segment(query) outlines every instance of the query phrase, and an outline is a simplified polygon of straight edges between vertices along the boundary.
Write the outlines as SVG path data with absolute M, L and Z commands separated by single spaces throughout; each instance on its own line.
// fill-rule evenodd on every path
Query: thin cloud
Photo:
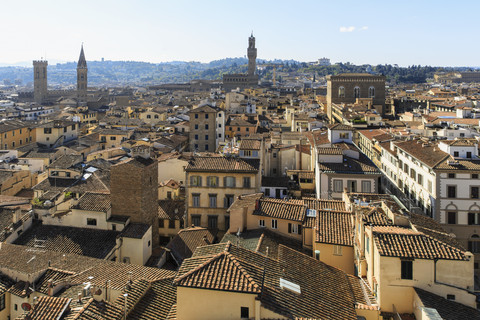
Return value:
M 368 26 L 364 26 L 359 29 L 362 31 L 368 30 Z
M 344 26 L 340 27 L 340 32 L 351 32 L 355 31 L 355 27 L 353 26 L 347 27 Z

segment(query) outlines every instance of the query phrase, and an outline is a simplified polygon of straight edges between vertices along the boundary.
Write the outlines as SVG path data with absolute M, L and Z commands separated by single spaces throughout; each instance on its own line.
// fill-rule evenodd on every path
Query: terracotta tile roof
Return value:
M 335 147 L 321 147 L 316 150 L 318 150 L 318 154 L 323 155 L 341 155 L 343 154 L 343 150 L 339 148 Z
M 302 241 L 294 239 L 293 238 L 276 233 L 268 229 L 260 228 L 241 232 L 239 237 L 236 233 L 226 233 L 220 243 L 226 243 L 230 242 L 240 247 L 257 252 L 267 255 L 266 254 L 268 246 L 268 257 L 278 258 L 278 249 L 280 245 L 282 245 L 307 254 L 310 255 L 312 254 L 311 250 L 303 248 Z
M 344 155 L 343 158 L 345 160 L 341 163 L 331 163 L 319 162 L 318 164 L 319 170 L 328 173 L 332 173 L 365 174 L 380 174 L 380 172 L 373 162 L 364 155 L 360 153 L 359 159 L 355 159 Z
M 262 273 L 261 269 L 244 261 L 240 261 L 228 252 L 224 251 L 216 255 L 189 271 L 176 278 L 174 281 L 175 285 L 199 288 L 251 293 L 260 293 L 261 283 L 258 283 L 258 278 L 256 279 L 250 275 L 253 269 L 257 269 L 254 271 L 258 276 Z M 248 272 L 244 269 L 247 268 Z
M 106 258 L 116 245 L 116 239 L 120 232 L 109 230 L 102 230 L 85 228 L 65 227 L 49 225 L 34 225 L 27 230 L 23 232 L 13 243 L 26 246 L 33 248 L 51 250 L 64 253 L 69 253 L 81 255 L 102 259 Z
M 273 259 L 252 251 L 228 244 L 208 246 L 213 248 L 206 250 L 207 247 L 198 248 L 201 252 L 184 261 L 175 280 L 174 285 L 202 288 L 206 288 L 258 294 L 263 307 L 290 319 L 300 318 L 319 319 L 330 319 L 333 313 L 337 319 L 356 319 L 355 306 L 355 296 L 349 279 L 343 271 L 329 266 L 297 251 L 280 245 L 277 258 Z M 284 279 L 300 286 L 301 295 L 280 287 L 280 279 Z M 222 274 L 228 275 L 222 281 Z M 263 292 L 260 292 L 263 283 Z
M 459 249 L 430 236 L 424 234 L 410 229 L 398 227 L 373 227 L 373 236 L 380 255 L 385 256 L 408 258 L 431 259 L 466 260 L 465 252 Z
M 22 281 L 18 281 L 6 291 L 10 293 L 19 297 L 24 297 L 28 296 L 33 292 L 33 288 L 32 288 L 30 283 L 28 282 Z
M 329 130 L 342 130 L 355 131 L 355 128 L 351 127 L 353 126 L 344 125 L 346 124 L 342 124 L 336 123 L 338 124 L 332 124 L 327 126 Z
M 419 288 L 414 287 L 414 289 L 424 307 L 429 308 L 436 309 L 441 318 L 446 320 L 469 319 L 480 319 L 480 311 L 476 309 L 462 304 L 454 301 L 448 300 L 443 297 Z
M 353 216 L 351 212 L 328 211 L 317 211 L 316 228 L 315 232 L 316 242 L 333 244 L 347 246 L 353 246 Z
M 193 227 L 180 230 L 176 236 L 168 243 L 167 248 L 171 250 L 171 252 L 175 259 L 178 264 L 180 265 L 184 259 L 191 257 L 196 248 L 201 246 L 205 246 L 213 243 L 215 236 L 211 231 L 205 228 L 197 227 Z
M 287 175 L 297 175 L 299 179 L 315 179 L 315 175 L 314 171 L 308 170 L 287 170 Z
M 449 164 L 448 161 L 453 159 L 450 158 L 452 157 L 448 157 L 439 163 L 435 166 L 435 169 L 444 170 L 454 170 L 456 171 L 461 170 L 476 171 L 480 171 L 480 160 L 455 159 L 455 164 Z
M 61 319 L 64 315 L 68 313 L 71 299 L 67 298 L 61 298 L 46 296 L 41 296 L 37 298 L 37 302 L 29 312 L 21 317 L 20 319 L 38 320 L 55 319 Z
M 138 298 L 136 303 L 129 313 L 127 319 L 149 320 L 166 319 L 170 313 L 173 306 L 176 302 L 176 289 L 172 284 L 174 277 L 171 277 L 155 281 L 148 283 L 148 289 L 144 291 L 142 295 Z M 123 297 L 120 297 L 118 301 L 120 306 L 124 305 Z M 130 291 L 129 293 L 129 300 L 130 298 Z
M 377 226 L 389 226 L 393 225 L 393 223 L 391 219 L 386 215 L 382 208 L 376 207 L 364 207 L 362 211 L 363 219 L 364 223 L 368 225 Z
M 174 304 L 168 314 L 166 318 L 164 319 L 167 320 L 176 320 L 177 318 L 177 306 L 178 305 Z
M 345 202 L 341 200 L 333 200 L 319 199 L 304 197 L 303 200 L 305 204 L 309 209 L 322 210 L 344 211 L 346 211 Z
M 260 140 L 250 139 L 242 139 L 240 143 L 240 150 L 260 150 L 261 146 L 261 142 Z
M 115 304 L 110 303 L 105 301 L 97 301 L 92 298 L 86 303 L 83 307 L 72 319 L 79 320 L 96 320 L 100 319 L 105 320 L 118 320 L 123 319 L 124 312 L 123 308 Z
M 428 146 L 422 146 L 423 144 L 421 140 L 411 140 L 407 141 L 401 142 L 396 142 L 395 145 L 400 149 L 432 168 L 445 160 L 450 156 L 446 153 L 440 150 L 438 146 L 432 144 L 428 144 Z
M 202 157 L 198 156 L 192 158 L 189 162 L 185 170 L 188 172 L 204 171 L 227 172 L 249 172 L 254 173 L 258 172 L 260 163 L 258 159 L 242 159 L 230 157 Z
M 158 215 L 159 219 L 161 219 L 178 220 L 183 219 L 183 215 L 185 214 L 185 201 L 181 200 L 178 200 L 168 199 L 166 200 L 159 200 L 158 202 L 159 206 L 158 207 Z
M 111 208 L 111 203 L 110 194 L 104 193 L 100 193 L 86 192 L 79 200 L 77 204 L 72 208 L 89 211 L 93 211 L 106 212 Z
M 77 155 L 74 154 L 70 155 L 63 155 L 49 165 L 48 168 L 57 169 L 68 169 L 76 165 L 79 165 L 83 160 L 83 156 L 81 155 Z
M 0 295 L 3 295 L 14 283 L 11 279 L 5 276 L 3 276 L 0 272 Z
M 120 236 L 128 238 L 141 239 L 145 234 L 151 227 L 152 226 L 147 224 L 141 223 L 129 223 L 122 231 L 120 235 Z
M 178 189 L 180 187 L 180 183 L 174 180 L 174 179 L 170 179 L 160 183 L 160 186 L 165 186 L 169 187 L 173 189 Z
M 362 135 L 366 137 L 367 139 L 372 140 L 375 136 L 384 134 L 387 132 L 381 129 L 366 129 L 364 130 L 358 130 L 357 132 Z
M 73 275 L 74 274 L 73 272 L 65 271 L 53 268 L 49 268 L 37 281 L 35 284 L 35 290 L 44 294 L 48 295 L 48 281 L 52 281 L 53 285 L 55 285 L 55 283 L 67 278 Z
M 229 208 L 228 211 L 253 205 L 255 205 L 256 201 L 262 198 L 263 198 L 264 194 L 262 193 L 252 193 L 254 194 L 242 195 L 238 196 L 233 203 Z
M 268 198 L 264 198 L 259 201 L 259 206 L 253 213 L 253 215 L 267 216 L 273 218 L 289 220 L 294 221 L 298 221 L 303 222 L 306 212 L 306 206 L 304 205 L 302 200 L 284 200 Z
M 347 276 L 352 288 L 356 303 L 356 308 L 359 309 L 374 310 L 378 310 L 379 308 L 378 304 L 370 288 L 366 282 L 361 278 L 348 274 Z

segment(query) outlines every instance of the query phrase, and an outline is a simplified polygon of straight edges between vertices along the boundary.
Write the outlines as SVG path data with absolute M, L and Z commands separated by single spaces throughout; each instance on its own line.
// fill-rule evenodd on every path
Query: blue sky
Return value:
M 333 62 L 344 62 L 378 64 L 389 63 L 405 66 L 414 64 L 444 66 L 480 66 L 479 57 L 480 46 L 478 16 L 480 9 L 480 1 L 383 0 L 345 1 L 271 1 L 267 0 L 223 1 L 207 0 L 201 1 L 171 0 L 95 0 L 70 1 L 66 0 L 2 0 L 0 4 L 0 63 L 13 63 L 46 57 L 50 61 L 77 61 L 81 43 L 84 43 L 87 60 L 129 60 L 159 62 L 178 60 L 206 62 L 227 57 L 237 57 L 246 55 L 247 39 L 252 29 L 257 40 L 258 58 L 267 59 L 294 59 L 302 61 L 312 61 L 327 56 Z

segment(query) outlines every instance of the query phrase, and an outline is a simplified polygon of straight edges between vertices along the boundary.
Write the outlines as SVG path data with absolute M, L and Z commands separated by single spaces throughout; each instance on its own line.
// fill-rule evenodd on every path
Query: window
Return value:
M 218 177 L 214 176 L 208 176 L 207 179 L 207 186 L 210 187 L 218 187 L 218 183 L 219 181 Z
M 44 128 L 44 134 L 51 134 L 52 133 L 52 129 L 50 128 Z
M 360 98 L 360 89 L 359 87 L 355 87 L 354 90 L 354 96 L 355 100 L 356 98 Z
M 241 318 L 244 319 L 248 319 L 249 317 L 249 308 L 247 307 L 241 307 Z
M 356 192 L 357 181 L 353 180 L 348 180 L 347 183 L 348 192 Z
M 472 158 L 472 152 L 466 152 L 466 158 Z
M 192 194 L 192 206 L 195 207 L 200 207 L 200 194 L 196 193 L 194 194 Z
M 167 226 L 171 229 L 175 229 L 175 220 L 169 220 L 169 226 Z
M 244 177 L 243 180 L 243 187 L 246 188 L 250 188 L 251 186 L 251 181 L 250 177 Z
M 417 175 L 417 180 L 418 184 L 422 185 L 423 187 L 423 176 L 420 174 Z
M 456 211 L 451 211 L 447 212 L 447 223 L 450 224 L 456 224 L 456 217 L 457 215 Z
M 205 114 L 205 119 L 208 119 L 209 117 L 209 115 L 207 114 Z
M 199 215 L 192 215 L 192 224 L 195 226 L 200 226 L 201 222 L 201 216 Z
M 164 219 L 159 219 L 159 228 L 164 228 L 165 223 L 164 225 Z
M 235 187 L 236 181 L 235 177 L 229 176 L 225 177 L 224 178 L 224 187 Z
M 469 212 L 468 215 L 468 224 L 471 225 L 479 225 L 480 223 L 480 212 Z
M 97 224 L 97 219 L 91 218 L 87 218 L 87 225 L 89 225 L 96 226 Z
M 428 180 L 428 192 L 432 193 L 433 189 L 433 185 L 432 181 Z
M 361 192 L 364 193 L 370 193 L 371 191 L 371 181 L 362 181 L 361 184 Z
M 116 137 L 115 136 L 111 136 L 110 139 L 111 140 L 116 140 Z
M 218 216 L 214 215 L 216 216 L 208 216 L 208 228 L 211 229 L 217 229 L 218 227 Z
M 272 155 L 273 155 L 273 158 L 277 158 L 277 153 L 274 152 Z
M 195 124 L 194 126 L 195 130 L 198 130 L 198 124 Z
M 208 135 L 205 135 L 205 140 L 208 141 L 209 137 Z
M 472 174 L 471 177 L 473 179 L 478 179 L 479 175 L 477 174 Z
M 472 252 L 473 253 L 480 253 L 480 237 L 476 234 L 475 234 L 471 236 L 470 241 L 468 241 L 468 251 Z
M 342 132 L 339 134 L 339 138 L 342 139 L 349 139 L 349 133 L 347 132 Z
M 262 219 L 260 220 L 259 221 L 259 226 L 261 227 L 265 227 L 265 221 L 266 220 Z
M 276 219 L 272 219 L 271 224 L 272 229 L 277 229 L 278 225 L 277 226 L 277 221 Z
M 459 152 L 458 151 L 454 151 L 454 157 L 459 157 Z
M 217 208 L 217 194 L 209 194 L 209 207 L 212 208 Z
M 412 280 L 413 278 L 413 261 L 409 260 L 402 260 L 401 263 L 401 279 L 407 279 Z
M 449 173 L 448 176 L 448 178 L 455 178 L 455 173 Z
M 234 195 L 225 195 L 224 202 L 224 207 L 227 208 L 228 208 L 233 204 L 234 200 Z
M 343 180 L 340 180 L 336 179 L 334 180 L 333 181 L 333 191 L 336 192 L 343 192 Z
M 415 180 L 416 178 L 416 171 L 414 169 L 410 169 L 410 177 Z
M 167 191 L 167 199 L 172 199 L 172 192 L 171 191 Z
M 195 119 L 198 119 L 198 114 L 195 114 Z
M 338 97 L 341 98 L 345 98 L 345 89 L 342 85 L 340 88 L 339 86 L 338 93 Z
M 288 226 L 288 233 L 299 234 L 301 234 L 301 225 L 297 224 L 295 224 L 289 223 Z
M 333 254 L 338 256 L 342 256 L 343 255 L 342 252 L 342 246 L 338 245 L 334 245 L 334 250 Z
M 470 189 L 470 197 L 473 199 L 478 199 L 479 197 L 479 187 L 477 186 L 472 186 Z
M 267 187 L 264 191 L 264 195 L 268 197 L 270 196 L 270 189 L 268 188 Z
M 404 164 L 404 172 L 408 174 L 409 170 L 409 168 L 408 164 Z
M 202 177 L 200 176 L 191 176 L 190 179 L 190 185 L 193 186 L 201 186 L 202 184 Z
M 315 250 L 315 258 L 316 260 L 320 260 L 320 251 L 319 250 Z
M 455 299 L 455 295 L 451 294 L 447 294 L 447 300 L 450 300 L 454 301 Z
M 147 115 L 147 119 L 151 119 L 151 115 Z
M 0 311 L 4 310 L 6 306 L 5 299 L 5 294 L 2 294 L 0 297 Z
M 375 89 L 374 87 L 370 87 L 368 93 L 368 97 L 370 98 L 374 98 L 375 96 Z
M 198 135 L 197 133 L 194 137 L 195 140 L 198 140 Z
M 456 198 L 456 186 L 447 186 L 447 197 L 450 198 Z
M 229 216 L 225 216 L 224 218 L 225 224 L 225 230 L 227 230 L 228 231 L 230 227 L 230 218 Z
M 368 235 L 365 235 L 365 242 L 366 252 L 369 253 L 369 239 Z
M 209 125 L 207 124 L 205 124 L 205 129 L 208 130 L 209 129 Z
M 18 305 L 16 304 L 14 304 L 14 310 L 17 311 L 18 309 Z

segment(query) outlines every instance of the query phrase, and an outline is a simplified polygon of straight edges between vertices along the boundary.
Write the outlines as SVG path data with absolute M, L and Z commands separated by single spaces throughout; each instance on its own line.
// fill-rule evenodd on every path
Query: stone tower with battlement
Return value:
M 83 44 L 82 45 L 79 60 L 77 66 L 77 94 L 78 104 L 81 105 L 85 105 L 87 101 L 87 84 L 88 86 L 87 75 L 88 71 L 87 64 L 84 53 Z
M 158 193 L 158 161 L 149 157 L 149 150 L 139 149 L 141 150 L 132 150 L 133 157 L 126 161 L 116 164 L 111 167 L 110 185 L 111 189 L 112 215 L 118 215 L 129 216 L 131 222 L 148 224 L 152 226 L 152 242 L 154 247 L 159 246 Z
M 255 38 L 253 35 L 253 31 L 250 37 L 249 36 L 248 43 L 249 43 L 247 51 L 248 59 L 248 76 L 252 76 L 255 74 L 256 68 L 257 49 L 255 47 Z
M 45 60 L 33 60 L 34 76 L 34 99 L 36 103 L 41 104 L 46 100 L 48 95 L 47 76 L 47 70 L 48 62 Z

